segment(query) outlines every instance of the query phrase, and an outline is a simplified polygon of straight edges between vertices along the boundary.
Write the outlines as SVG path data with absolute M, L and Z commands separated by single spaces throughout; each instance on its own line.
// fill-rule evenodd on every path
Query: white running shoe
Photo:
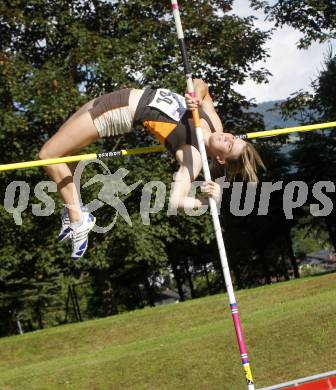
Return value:
M 62 226 L 57 238 L 59 242 L 63 242 L 69 240 L 71 237 L 70 218 L 69 220 L 68 209 L 64 207 L 61 214 L 61 218 Z M 88 212 L 88 210 L 86 206 L 82 205 L 80 209 L 84 212 Z
M 96 219 L 91 213 L 83 212 L 83 221 L 81 225 L 74 229 L 70 228 L 71 232 L 72 246 L 72 254 L 71 256 L 73 260 L 76 260 L 83 256 L 88 246 L 88 234 L 92 229 L 95 225 Z

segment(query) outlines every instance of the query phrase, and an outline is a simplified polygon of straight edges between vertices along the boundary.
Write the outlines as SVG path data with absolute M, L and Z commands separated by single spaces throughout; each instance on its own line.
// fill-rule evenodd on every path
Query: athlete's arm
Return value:
M 209 93 L 204 97 L 204 98 L 201 103 L 201 107 L 206 114 L 208 115 L 214 126 L 217 132 L 223 132 L 223 126 L 221 121 L 216 111 L 214 106 L 213 101 Z
M 202 190 L 205 194 L 205 196 L 199 199 L 188 195 L 191 188 L 191 184 L 198 176 L 201 170 L 201 158 L 199 152 L 193 147 L 189 145 L 183 145 L 176 153 L 176 158 L 180 165 L 179 170 L 175 173 L 169 203 L 171 208 L 190 209 L 198 208 L 203 205 L 208 204 L 208 199 L 211 195 L 215 198 L 216 202 L 220 201 L 220 187 L 217 183 L 210 181 L 203 184 Z
M 208 93 L 208 87 L 206 83 L 203 80 L 199 79 L 193 79 L 193 85 L 195 94 L 195 98 L 193 98 L 189 95 L 187 91 L 186 92 L 185 96 L 186 98 L 187 108 L 190 109 L 198 108 L 201 105 L 203 100 Z
M 186 94 L 186 101 L 188 109 L 192 110 L 196 108 L 201 107 L 205 113 L 209 116 L 217 132 L 223 132 L 223 126 L 221 121 L 215 109 L 213 101 L 209 92 L 208 86 L 203 80 L 199 79 L 194 79 L 193 82 L 196 97 L 196 101 Z

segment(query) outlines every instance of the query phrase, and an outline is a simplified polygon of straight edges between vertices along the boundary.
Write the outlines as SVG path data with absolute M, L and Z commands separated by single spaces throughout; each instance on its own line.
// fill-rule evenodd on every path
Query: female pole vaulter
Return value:
M 202 167 L 191 111 L 197 107 L 200 113 L 204 141 L 207 153 L 217 165 L 224 166 L 229 181 L 239 174 L 244 180 L 257 181 L 257 169 L 264 166 L 259 154 L 251 144 L 228 133 L 223 132 L 223 127 L 215 108 L 206 83 L 199 79 L 194 79 L 196 99 L 192 99 L 189 95 L 183 96 L 166 89 L 124 89 L 103 95 L 92 100 L 85 104 L 69 118 L 51 138 L 44 144 L 39 153 L 39 159 L 47 159 L 73 155 L 102 137 L 116 137 L 131 132 L 135 125 L 140 124 L 161 141 L 177 160 L 179 168 L 175 175 L 169 203 L 174 207 L 188 209 L 196 208 L 207 202 L 210 195 L 219 201 L 220 195 L 219 185 L 212 181 L 205 183 L 202 189 L 206 194 L 205 198 L 199 199 L 188 196 L 192 183 L 200 174 Z M 88 235 L 95 223 L 95 217 L 80 205 L 78 193 L 73 180 L 74 164 L 64 164 L 45 166 L 47 174 L 57 185 L 58 192 L 67 208 L 62 214 L 62 228 L 58 238 L 61 241 L 72 239 L 72 258 L 77 259 L 83 256 L 88 246 Z

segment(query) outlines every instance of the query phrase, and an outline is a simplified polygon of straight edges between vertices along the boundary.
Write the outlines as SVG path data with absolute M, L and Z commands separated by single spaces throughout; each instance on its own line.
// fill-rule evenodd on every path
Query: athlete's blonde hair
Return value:
M 266 169 L 264 164 L 259 154 L 255 148 L 251 143 L 247 142 L 245 146 L 244 146 L 242 154 L 237 158 L 239 159 L 226 160 L 225 165 L 220 165 L 217 161 L 213 161 L 211 172 L 214 178 L 219 177 L 225 175 L 228 181 L 233 181 L 239 175 L 243 181 L 254 182 L 258 182 L 258 178 L 257 174 L 258 168 Z

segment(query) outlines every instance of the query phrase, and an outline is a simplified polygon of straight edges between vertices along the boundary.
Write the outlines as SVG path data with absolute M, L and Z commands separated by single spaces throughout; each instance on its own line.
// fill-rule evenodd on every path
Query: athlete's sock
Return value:
M 71 223 L 70 224 L 70 228 L 73 230 L 75 230 L 82 225 L 83 221 L 83 215 L 81 215 L 81 219 L 75 222 Z

